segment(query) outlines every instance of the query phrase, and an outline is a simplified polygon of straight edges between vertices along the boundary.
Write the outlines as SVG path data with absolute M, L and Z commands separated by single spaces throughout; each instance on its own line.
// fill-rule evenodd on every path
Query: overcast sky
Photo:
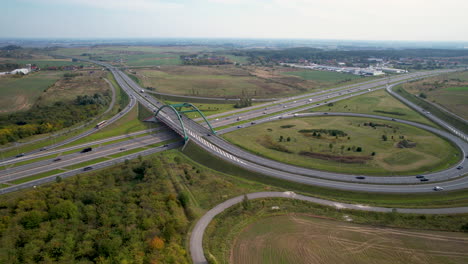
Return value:
M 15 37 L 112 38 L 204 37 L 213 38 L 291 38 L 314 39 L 391 40 L 442 41 L 468 41 L 468 0 L 305 0 L 2 0 L 0 4 L 2 11 L 0 18 L 0 37 Z

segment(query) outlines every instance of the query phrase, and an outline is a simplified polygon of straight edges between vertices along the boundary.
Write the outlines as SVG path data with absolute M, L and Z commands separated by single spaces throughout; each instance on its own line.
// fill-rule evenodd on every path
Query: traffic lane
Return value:
M 0 181 L 4 182 L 33 175 L 40 173 L 73 165 L 86 161 L 87 161 L 124 151 L 130 150 L 141 147 L 144 147 L 151 144 L 155 144 L 170 139 L 176 138 L 175 134 L 171 133 L 154 137 L 148 137 L 147 139 L 130 142 L 121 142 L 105 148 L 97 148 L 92 151 L 84 153 L 80 152 L 62 156 L 60 161 L 55 161 L 52 159 L 19 166 L 6 171 L 2 171 L 0 174 Z
M 27 183 L 18 184 L 13 186 L 7 187 L 0 189 L 0 194 L 8 193 L 24 189 L 33 188 L 40 188 L 39 185 L 54 182 L 57 177 L 65 178 L 73 176 L 84 173 L 83 168 L 76 169 L 61 173 L 39 179 L 26 182 Z M 131 154 L 121 157 L 98 163 L 92 165 L 93 169 L 92 171 L 112 166 L 123 163 L 125 160 L 129 160 L 138 158 L 138 156 L 145 156 L 157 153 L 165 150 L 178 148 L 184 144 L 181 142 L 174 142 L 176 143 L 171 143 L 166 146 L 162 146 Z

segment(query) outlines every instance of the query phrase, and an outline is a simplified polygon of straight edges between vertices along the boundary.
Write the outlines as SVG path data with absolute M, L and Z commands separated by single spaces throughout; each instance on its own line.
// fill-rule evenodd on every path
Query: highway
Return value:
M 210 133 L 207 128 L 184 116 L 183 117 L 186 129 L 191 141 L 193 141 L 198 145 L 212 154 L 220 158 L 252 171 L 286 180 L 307 184 L 346 190 L 368 191 L 375 192 L 410 193 L 425 192 L 431 192 L 433 185 L 423 184 L 389 185 L 387 184 L 363 184 L 360 182 L 341 182 L 320 178 L 322 172 L 314 178 L 298 174 L 276 169 L 270 167 L 275 161 L 268 160 L 269 167 L 258 164 L 265 159 L 257 156 L 248 156 L 245 151 L 238 155 L 225 150 L 233 150 L 235 147 L 214 135 L 207 137 L 206 135 Z M 153 98 L 141 93 L 142 88 L 122 72 L 109 65 L 102 64 L 110 69 L 121 86 L 134 97 L 144 105 L 155 111 L 162 103 Z M 349 93 L 364 91 L 385 85 L 387 84 L 387 80 L 381 80 L 368 83 L 345 92 L 341 91 L 333 91 L 326 95 L 319 95 L 327 98 L 331 98 Z M 173 120 L 177 120 L 176 114 L 165 111 L 160 119 L 179 134 L 183 134 L 182 129 L 178 123 Z M 452 190 L 468 187 L 468 182 L 462 178 L 444 182 L 444 187 L 448 190 Z M 420 72 L 403 76 L 399 76 L 391 80 L 394 82 L 410 78 L 419 78 L 447 71 L 435 71 L 433 72 Z M 339 174 L 334 176 L 349 181 L 350 175 Z M 323 98 L 309 98 L 306 100 L 312 99 L 312 103 L 317 100 L 323 100 Z M 303 95 L 293 99 L 303 98 L 311 95 Z M 218 145 L 212 143 L 213 141 L 225 143 Z M 297 100 L 290 103 L 298 104 Z M 237 148 L 237 151 L 243 151 Z
M 159 133 L 141 137 L 129 139 L 125 141 L 110 144 L 92 148 L 92 151 L 86 152 L 77 151 L 72 153 L 59 156 L 60 160 L 55 160 L 59 157 L 56 156 L 43 160 L 15 167 L 0 171 L 0 183 L 7 182 L 56 169 L 62 169 L 69 166 L 96 159 L 113 155 L 113 154 L 147 146 L 176 138 L 175 132 L 169 131 L 165 131 Z
M 342 203 L 296 194 L 293 192 L 259 192 L 247 194 L 248 200 L 264 198 L 278 198 L 293 199 L 310 202 L 339 209 L 350 209 L 363 211 L 382 212 L 392 212 L 395 210 L 400 213 L 419 214 L 451 214 L 468 213 L 468 207 L 443 208 L 425 209 L 397 208 L 390 208 Z M 244 197 L 243 195 L 227 200 L 216 206 L 204 214 L 197 222 L 195 226 L 191 231 L 189 244 L 191 257 L 194 264 L 208 264 L 207 260 L 204 255 L 203 248 L 203 241 L 204 233 L 208 225 L 216 216 L 234 205 L 241 203 Z
M 210 132 L 206 127 L 182 115 L 189 139 L 212 154 L 246 169 L 286 180 L 307 184 L 346 190 L 381 192 L 401 192 L 405 193 L 414 192 L 431 192 L 433 185 L 421 184 L 411 177 L 400 179 L 415 184 L 397 185 L 389 185 L 389 183 L 397 183 L 398 177 L 384 177 L 383 179 L 393 179 L 384 184 L 376 177 L 370 177 L 367 185 L 357 180 L 352 175 L 340 174 L 333 174 L 301 168 L 258 157 L 240 149 L 214 135 L 207 136 Z M 313 107 L 319 101 L 340 98 L 366 92 L 386 85 L 390 80 L 385 80 L 370 81 L 363 84 L 357 84 L 344 88 L 333 88 L 329 93 L 318 92 L 292 97 L 277 101 L 280 105 L 272 105 L 275 103 L 266 103 L 269 113 L 277 112 L 302 106 L 307 107 Z M 133 101 L 137 101 L 152 111 L 156 111 L 163 104 L 154 98 L 142 92 L 143 89 L 125 74 L 112 66 L 101 62 L 94 62 L 110 69 L 117 82 Z M 167 125 L 180 135 L 184 134 L 181 126 L 178 122 L 177 114 L 166 107 L 157 118 Z M 436 74 L 446 71 L 435 71 L 431 72 L 420 72 L 392 78 L 392 83 Z M 462 177 L 443 184 L 448 190 L 453 189 L 466 188 L 468 184 Z M 249 118 L 256 118 L 263 115 L 264 109 L 257 109 L 245 114 Z M 441 176 L 433 176 L 434 181 Z

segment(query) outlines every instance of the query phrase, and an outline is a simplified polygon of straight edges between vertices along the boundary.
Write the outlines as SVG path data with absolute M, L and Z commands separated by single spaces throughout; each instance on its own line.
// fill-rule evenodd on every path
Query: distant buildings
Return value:
M 363 76 L 376 76 L 383 75 L 385 74 L 382 69 L 378 68 L 368 67 L 369 68 L 349 67 L 340 67 L 321 65 L 316 64 L 302 65 L 290 63 L 281 63 L 279 64 L 295 68 L 299 68 L 315 70 L 330 71 L 342 73 L 346 73 L 351 74 Z M 394 70 L 403 71 L 403 70 L 394 69 Z M 397 73 L 401 73 L 403 72 L 399 72 Z

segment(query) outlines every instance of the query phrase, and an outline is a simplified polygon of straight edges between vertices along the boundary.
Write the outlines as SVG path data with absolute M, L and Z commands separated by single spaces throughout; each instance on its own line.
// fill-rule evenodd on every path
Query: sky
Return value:
M 468 41 L 468 0 L 290 0 L 0 0 L 1 13 L 0 20 L 0 38 L 194 38 L 272 38 L 315 39 L 380 40 L 436 41 Z

